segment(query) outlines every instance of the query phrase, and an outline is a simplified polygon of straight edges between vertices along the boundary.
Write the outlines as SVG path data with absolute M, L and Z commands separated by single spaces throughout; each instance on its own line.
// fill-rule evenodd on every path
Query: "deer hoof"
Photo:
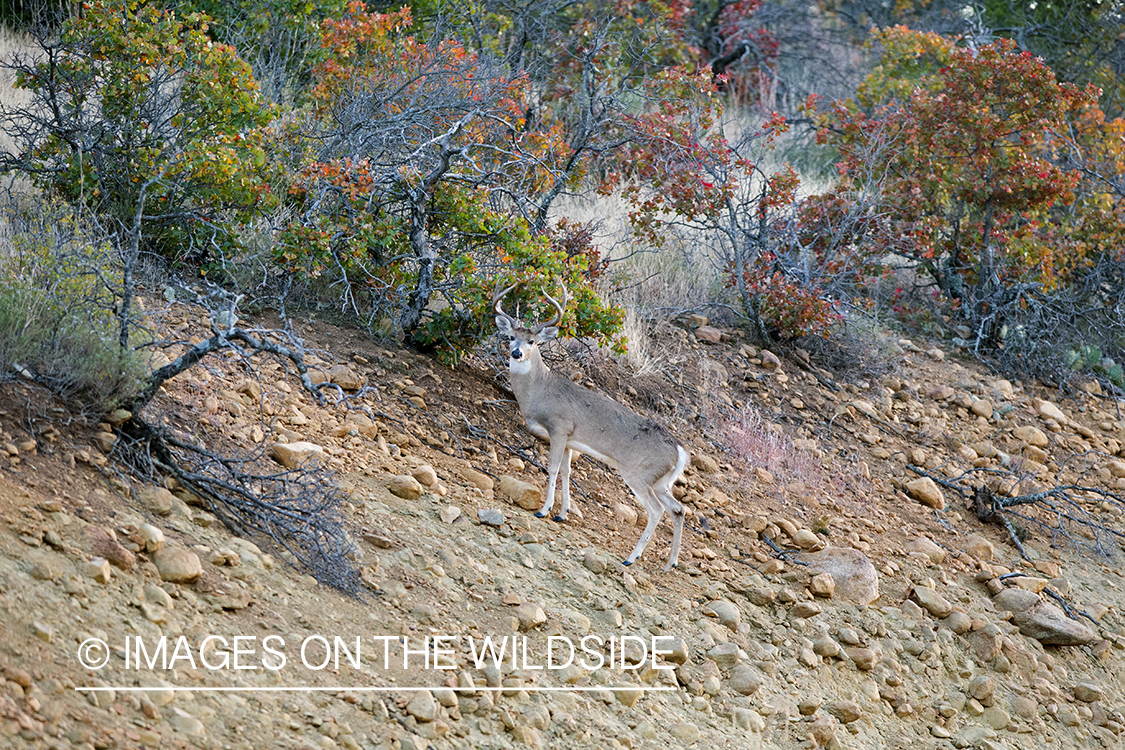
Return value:
M 545 518 L 547 514 L 543 512 L 537 512 L 533 515 L 538 518 Z
M 625 560 L 621 563 L 625 566 L 631 566 L 633 563 L 633 561 L 627 559 Z
M 566 521 L 565 517 L 561 515 L 557 515 L 553 517 L 553 521 L 561 523 Z

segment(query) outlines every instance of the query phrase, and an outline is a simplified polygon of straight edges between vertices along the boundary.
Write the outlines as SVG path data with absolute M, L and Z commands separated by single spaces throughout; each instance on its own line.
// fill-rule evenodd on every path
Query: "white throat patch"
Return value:
M 523 375 L 529 373 L 532 365 L 530 357 L 523 360 L 518 360 L 510 357 L 510 374 Z

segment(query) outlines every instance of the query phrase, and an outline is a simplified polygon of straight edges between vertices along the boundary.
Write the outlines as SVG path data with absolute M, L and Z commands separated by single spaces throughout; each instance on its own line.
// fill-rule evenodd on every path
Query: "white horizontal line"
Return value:
M 388 692 L 414 692 L 438 690 L 450 690 L 456 692 L 490 692 L 513 691 L 540 692 L 584 692 L 630 690 L 645 692 L 657 692 L 674 691 L 679 688 L 669 687 L 610 686 L 600 687 L 536 687 L 532 686 L 516 687 L 453 687 L 442 686 L 420 687 L 395 687 L 391 686 L 359 687 L 342 686 L 328 687 L 307 686 L 298 687 L 135 687 L 91 686 L 73 688 L 79 692 L 105 692 L 110 691 L 133 692 L 151 692 L 162 691 L 185 692 Z

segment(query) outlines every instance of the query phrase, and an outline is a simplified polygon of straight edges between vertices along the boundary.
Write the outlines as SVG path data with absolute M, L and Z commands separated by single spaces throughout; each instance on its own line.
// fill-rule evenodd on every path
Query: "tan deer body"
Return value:
M 510 337 L 510 383 L 530 433 L 549 443 L 548 485 L 544 505 L 536 515 L 543 518 L 553 509 L 556 482 L 561 473 L 562 506 L 555 520 L 564 521 L 570 508 L 569 485 L 571 463 L 575 453 L 588 455 L 616 469 L 648 514 L 647 524 L 636 546 L 624 563 L 629 566 L 641 555 L 666 509 L 672 514 L 674 525 L 672 548 L 666 571 L 677 563 L 684 521 L 684 507 L 672 496 L 671 489 L 689 459 L 687 452 L 665 428 L 605 396 L 589 390 L 550 370 L 540 355 L 540 345 L 557 335 L 564 307 L 548 297 L 558 311 L 555 320 L 529 328 L 521 326 L 501 309 L 502 299 L 514 286 L 497 294 L 494 304 L 498 329 Z

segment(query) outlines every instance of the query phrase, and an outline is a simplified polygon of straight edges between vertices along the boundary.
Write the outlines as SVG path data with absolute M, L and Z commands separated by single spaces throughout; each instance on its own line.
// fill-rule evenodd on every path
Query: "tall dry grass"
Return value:
M 627 203 L 618 195 L 571 198 L 557 205 L 557 213 L 577 221 L 598 223 L 599 228 L 595 241 L 603 258 L 610 258 L 610 265 L 599 290 L 608 301 L 621 306 L 625 311 L 623 334 L 627 340 L 627 351 L 620 360 L 638 377 L 651 375 L 661 371 L 675 355 L 676 349 L 665 337 L 656 335 L 655 330 L 683 312 L 707 309 L 709 303 L 724 303 L 726 298 L 713 256 L 707 252 L 707 245 L 696 238 L 671 237 L 662 247 L 652 247 L 638 241 L 629 231 Z
M 34 55 L 35 48 L 30 37 L 0 26 L 0 154 L 11 154 L 18 150 L 19 146 L 9 134 L 3 120 L 5 111 L 26 106 L 32 99 L 31 92 L 15 88 L 15 75 L 8 67 L 17 55 Z M 30 181 L 23 175 L 0 175 L 0 186 L 3 190 L 20 194 L 25 194 L 32 189 Z M 0 216 L 0 222 L 5 220 Z

